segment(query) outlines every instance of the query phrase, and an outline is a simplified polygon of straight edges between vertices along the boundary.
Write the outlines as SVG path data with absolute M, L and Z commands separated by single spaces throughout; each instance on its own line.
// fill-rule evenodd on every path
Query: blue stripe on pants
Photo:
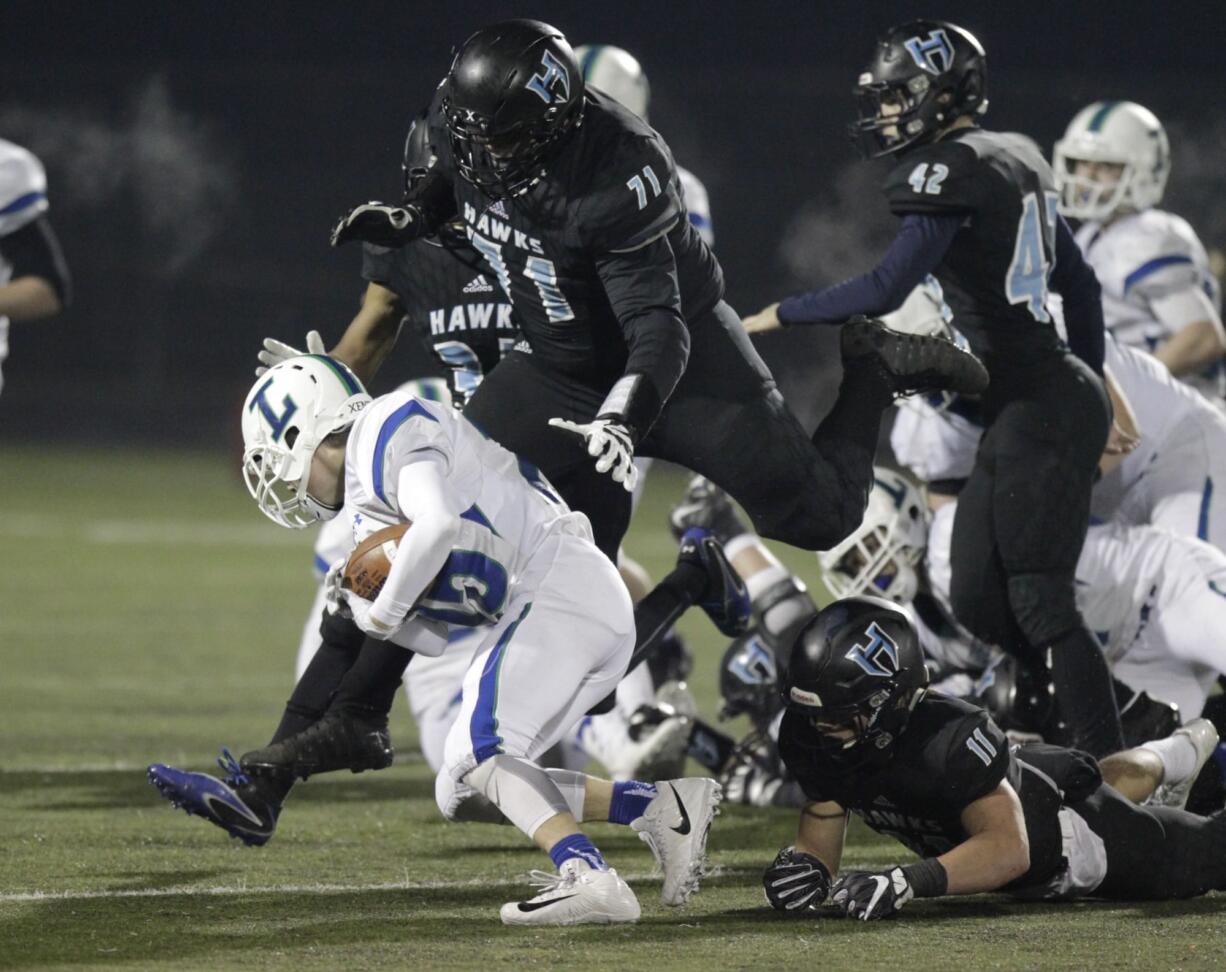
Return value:
M 1207 476 L 1202 497 L 1199 515 L 1197 536 L 1200 540 L 1208 540 L 1208 534 L 1210 506 L 1213 489 L 1212 479 Z
M 529 601 L 517 619 L 507 627 L 487 657 L 478 685 L 477 698 L 470 721 L 470 736 L 473 752 L 478 764 L 501 751 L 502 739 L 498 734 L 498 723 L 496 711 L 501 664 L 510 641 L 519 625 L 527 615 L 532 605 Z

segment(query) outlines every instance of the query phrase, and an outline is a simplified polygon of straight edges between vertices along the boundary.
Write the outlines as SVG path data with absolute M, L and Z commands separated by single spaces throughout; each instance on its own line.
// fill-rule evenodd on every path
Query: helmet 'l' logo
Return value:
M 538 95 L 546 104 L 563 103 L 569 99 L 571 89 L 568 69 L 547 48 L 543 53 L 541 63 L 544 70 L 540 73 L 534 74 L 527 84 L 528 89 Z
M 283 399 L 283 411 L 278 415 L 267 400 L 266 393 L 275 379 L 271 378 L 257 391 L 247 409 L 252 412 L 257 406 L 271 427 L 273 443 L 279 441 L 286 428 L 290 418 L 294 415 L 298 407 L 290 395 L 286 394 Z
M 897 674 L 899 669 L 898 646 L 874 621 L 864 634 L 870 639 L 868 645 L 856 644 L 848 651 L 845 657 L 853 661 L 870 675 L 880 677 L 890 677 Z
M 953 63 L 954 57 L 953 47 L 944 29 L 939 28 L 931 31 L 925 40 L 917 36 L 905 40 L 904 46 L 915 62 L 921 69 L 934 75 L 939 75 L 949 70 Z

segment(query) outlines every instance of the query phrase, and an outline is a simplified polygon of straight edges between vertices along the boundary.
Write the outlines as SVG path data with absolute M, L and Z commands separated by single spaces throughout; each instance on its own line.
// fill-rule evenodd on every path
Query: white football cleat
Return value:
M 614 780 L 636 780 L 650 782 L 675 776 L 683 770 L 692 724 L 692 719 L 672 713 L 671 709 L 653 706 L 643 706 L 631 716 L 625 738 L 609 755 L 611 762 L 606 764 Z
M 530 871 L 529 882 L 542 890 L 529 900 L 503 904 L 500 914 L 503 924 L 514 925 L 557 926 L 593 923 L 635 922 L 640 918 L 641 910 L 635 894 L 613 869 L 597 870 L 579 858 L 571 858 L 563 863 L 556 874 L 537 870 Z
M 1213 723 L 1207 719 L 1197 718 L 1176 730 L 1170 736 L 1185 735 L 1196 749 L 1197 756 L 1194 770 L 1187 778 L 1177 783 L 1161 785 L 1147 803 L 1159 806 L 1180 809 L 1185 808 L 1192 787 L 1204 766 L 1218 745 L 1219 735 Z
M 663 873 L 662 902 L 671 906 L 684 905 L 697 890 L 705 867 L 705 849 L 710 828 L 722 797 L 721 787 L 715 780 L 704 778 L 685 778 L 657 783 L 657 795 L 648 805 L 642 816 L 632 822 L 631 826 L 651 849 Z

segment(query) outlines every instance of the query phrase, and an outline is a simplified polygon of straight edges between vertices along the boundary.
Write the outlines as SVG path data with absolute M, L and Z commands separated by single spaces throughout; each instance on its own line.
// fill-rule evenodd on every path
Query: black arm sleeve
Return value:
M 1051 286 L 1062 296 L 1068 343 L 1073 353 L 1098 374 L 1102 376 L 1105 347 L 1105 327 L 1102 309 L 1100 285 L 1093 270 L 1085 260 L 1064 217 L 1058 216 L 1055 253 L 1056 259 L 1051 276 Z
M 681 312 L 677 272 L 671 247 L 666 236 L 660 237 L 632 251 L 607 253 L 596 258 L 597 271 L 624 334 L 629 352 L 625 374 L 631 381 L 619 381 L 600 410 L 603 415 L 617 415 L 624 420 L 638 439 L 645 436 L 685 370 L 690 348 L 689 332 Z M 634 376 L 641 376 L 643 380 L 633 381 Z
M 421 235 L 432 235 L 437 229 L 457 215 L 457 206 L 453 186 L 449 177 L 440 167 L 436 167 L 414 185 L 412 191 L 406 194 L 403 205 L 416 211 L 421 217 L 424 231 Z
M 915 287 L 940 264 L 964 219 L 963 215 L 943 213 L 929 214 L 909 213 L 904 217 L 898 234 L 877 267 L 870 272 L 825 289 L 785 299 L 778 308 L 779 321 L 785 325 L 842 322 L 857 314 L 876 315 L 896 310 Z
M 37 277 L 46 281 L 55 291 L 63 307 L 67 307 L 71 301 L 71 278 L 57 238 L 47 218 L 42 216 L 13 233 L 0 239 L 0 253 L 14 267 L 10 279 L 15 280 L 22 277 Z

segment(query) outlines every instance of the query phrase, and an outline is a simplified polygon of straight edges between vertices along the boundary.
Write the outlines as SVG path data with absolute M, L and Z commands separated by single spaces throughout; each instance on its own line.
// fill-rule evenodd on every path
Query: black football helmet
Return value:
M 721 663 L 719 681 L 723 703 L 720 713 L 721 720 L 747 713 L 756 724 L 767 724 L 781 709 L 777 666 L 773 651 L 757 632 L 751 630 L 731 641 Z
M 887 761 L 914 708 L 927 689 L 928 675 L 916 628 L 899 606 L 880 598 L 861 596 L 839 600 L 826 607 L 803 629 L 793 649 L 784 686 L 784 700 L 790 710 L 805 717 L 813 729 L 812 736 L 800 741 L 824 752 L 831 759 L 847 767 Z
M 983 47 L 971 33 L 950 23 L 934 20 L 917 20 L 892 28 L 878 40 L 872 61 L 860 75 L 855 91 L 860 117 L 850 128 L 850 134 L 864 158 L 872 158 L 895 153 L 930 140 L 937 132 L 960 115 L 982 115 L 986 110 L 986 59 Z
M 583 78 L 570 45 L 562 33 L 546 23 L 519 18 L 484 27 L 469 37 L 457 54 L 447 76 L 441 104 L 457 169 L 463 178 L 493 196 L 514 196 L 525 192 L 541 178 L 544 163 L 569 133 L 581 124 L 585 99 Z

